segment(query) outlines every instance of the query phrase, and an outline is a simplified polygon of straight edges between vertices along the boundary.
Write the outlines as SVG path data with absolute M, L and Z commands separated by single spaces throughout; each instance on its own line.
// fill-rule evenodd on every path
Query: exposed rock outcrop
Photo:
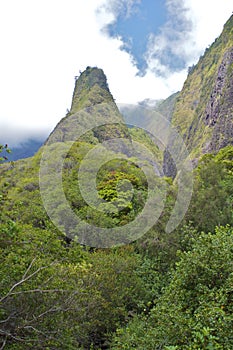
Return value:
M 209 152 L 217 151 L 222 148 L 229 144 L 233 144 L 233 47 L 228 50 L 224 53 L 223 59 L 219 67 L 217 75 L 213 89 L 208 103 L 205 112 L 205 117 L 204 121 L 207 126 L 213 129 L 213 134 L 211 139 L 209 143 L 207 143 L 203 149 L 204 153 Z
M 172 125 L 182 137 L 195 164 L 197 164 L 197 160 L 205 153 L 215 153 L 225 146 L 233 144 L 233 17 L 232 15 L 225 25 L 222 33 L 206 51 L 197 64 L 190 70 L 181 92 L 177 97 L 171 121 Z M 165 152 L 164 163 L 164 167 L 166 175 L 174 177 L 175 170 L 167 152 Z

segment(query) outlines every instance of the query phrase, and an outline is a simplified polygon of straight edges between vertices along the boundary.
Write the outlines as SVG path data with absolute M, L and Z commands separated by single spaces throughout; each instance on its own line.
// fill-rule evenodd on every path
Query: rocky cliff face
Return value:
M 205 52 L 196 66 L 192 67 L 181 91 L 177 97 L 171 121 L 173 125 L 178 131 L 187 146 L 191 157 L 195 163 L 202 154 L 211 152 L 215 153 L 225 146 L 233 144 L 233 17 L 232 15 L 225 25 L 222 34 L 215 41 Z M 167 175 L 174 175 L 175 170 L 169 157 L 165 151 L 165 159 L 164 166 Z
M 198 63 L 189 75 L 179 96 L 176 103 L 172 119 L 172 123 L 179 130 L 185 141 L 192 155 L 197 156 L 210 151 L 216 151 L 227 144 L 232 143 L 232 137 L 229 138 L 229 129 L 232 129 L 232 99 L 233 81 L 232 76 L 233 68 L 232 64 L 233 42 L 233 15 L 226 24 L 222 33 L 200 59 Z
M 213 128 L 213 132 L 210 141 L 206 143 L 203 149 L 204 152 L 215 152 L 229 144 L 233 144 L 233 68 L 233 47 L 232 47 L 226 51 L 220 64 L 210 97 L 205 110 L 204 115 L 204 122 L 209 128 Z

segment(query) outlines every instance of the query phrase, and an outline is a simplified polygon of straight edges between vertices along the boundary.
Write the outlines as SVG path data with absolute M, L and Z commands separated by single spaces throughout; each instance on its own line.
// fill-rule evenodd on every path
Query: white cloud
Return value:
M 33 125 L 26 124 L 22 123 L 22 125 L 17 125 L 17 127 L 8 122 L 1 121 L 0 138 L 0 143 L 5 144 L 7 143 L 11 148 L 14 147 L 18 147 L 26 141 L 30 140 L 35 140 L 44 142 L 47 139 L 48 135 L 48 130 L 46 127 L 40 126 L 35 128 L 35 126 Z
M 34 0 L 10 0 L 0 2 L 0 41 L 1 49 L 0 72 L 0 126 L 6 137 L 8 132 L 17 136 L 17 130 L 24 129 L 31 133 L 32 128 L 41 132 L 41 129 L 51 130 L 66 113 L 66 109 L 70 107 L 74 83 L 74 76 L 78 74 L 79 70 L 84 70 L 88 66 L 98 66 L 103 69 L 107 76 L 111 92 L 118 103 L 132 103 L 148 98 L 157 99 L 164 98 L 181 87 L 186 75 L 186 70 L 179 72 L 170 72 L 162 66 L 158 57 L 156 64 L 167 73 L 166 79 L 156 76 L 150 68 L 144 77 L 140 77 L 132 56 L 121 50 L 123 43 L 121 38 L 111 38 L 102 30 L 107 25 L 114 22 L 120 10 L 128 17 L 134 10 L 134 5 L 141 1 L 123 0 L 112 0 L 109 7 L 109 0 L 89 0 L 85 1 L 75 0 Z M 183 44 L 186 51 L 186 57 L 192 56 L 203 49 L 220 33 L 230 7 L 227 0 L 217 1 L 213 4 L 210 0 L 184 0 L 187 7 L 193 12 L 194 24 L 194 30 L 184 39 L 177 37 Z M 190 35 L 195 44 L 194 49 L 189 40 Z M 166 35 L 161 37 L 161 45 L 163 45 L 162 39 L 168 39 Z M 170 0 L 171 7 L 175 0 Z
M 148 45 L 148 50 L 146 54 L 146 58 L 149 69 L 147 70 L 170 77 L 173 74 L 171 64 L 168 59 L 182 58 L 183 64 L 186 68 L 196 62 L 207 46 L 209 46 L 221 32 L 224 24 L 231 15 L 232 7 L 231 1 L 227 0 L 204 0 L 166 0 L 166 4 L 168 12 L 168 20 L 160 29 L 160 33 L 158 36 L 151 33 Z
M 185 6 L 184 1 L 176 0 L 167 0 L 166 5 L 168 13 L 168 19 L 167 21 L 160 30 L 160 34 L 155 36 L 152 32 L 149 39 L 148 47 L 148 51 L 146 55 L 147 63 L 150 69 L 154 71 L 155 73 L 163 75 L 165 77 L 171 75 L 171 70 L 176 70 L 171 65 L 175 66 L 174 61 L 176 57 L 185 61 L 190 51 L 186 52 L 186 47 L 182 44 L 186 43 L 190 44 L 191 37 L 192 23 L 188 15 L 188 10 Z
M 137 5 L 141 3 L 141 0 L 112 0 L 110 1 L 106 1 L 106 2 L 103 7 L 106 11 L 114 14 L 115 16 L 115 18 L 120 15 L 125 16 L 123 17 L 128 18 L 134 14 L 137 10 Z
M 205 48 L 211 44 L 220 34 L 226 21 L 228 20 L 232 13 L 232 9 L 233 9 L 231 0 L 217 0 L 213 1 L 209 0 L 185 0 L 186 5 L 190 8 L 189 15 L 193 22 L 193 29 L 192 33 L 193 41 L 195 44 L 195 49 L 200 52 L 203 52 Z

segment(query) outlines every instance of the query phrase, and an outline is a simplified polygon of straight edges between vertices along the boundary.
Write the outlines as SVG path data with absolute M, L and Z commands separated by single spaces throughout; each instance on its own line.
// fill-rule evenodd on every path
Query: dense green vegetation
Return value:
M 171 272 L 170 280 L 164 288 L 160 297 L 154 301 L 155 305 L 150 312 L 136 317 L 128 323 L 127 327 L 117 329 L 111 349 L 227 349 L 232 349 L 233 345 L 232 330 L 233 325 L 232 310 L 233 305 L 232 294 L 233 281 L 232 277 L 233 241 L 233 231 L 228 227 L 218 227 L 214 233 L 208 233 L 196 234 L 188 251 L 178 252 L 178 261 L 175 267 Z
M 103 249 L 85 248 L 61 235 L 47 217 L 40 200 L 38 184 L 38 174 L 40 151 L 34 158 L 12 163 L 1 164 L 1 212 L 1 237 L 0 241 L 1 257 L 1 345 L 3 349 L 106 349 L 230 349 L 233 345 L 232 335 L 233 241 L 232 223 L 233 217 L 232 201 L 233 189 L 233 147 L 228 146 L 216 155 L 204 155 L 195 171 L 195 182 L 193 198 L 188 212 L 180 226 L 169 235 L 163 230 L 176 197 L 176 184 L 167 179 L 169 186 L 165 208 L 158 222 L 146 235 L 136 242 L 121 248 Z M 127 201 L 126 197 L 116 196 L 117 180 L 128 180 L 136 187 L 135 197 L 114 217 L 93 216 L 93 220 L 107 226 L 114 224 L 120 225 L 133 218 L 132 213 L 140 209 L 146 199 L 147 183 L 140 169 L 122 159 L 120 168 L 112 161 L 106 164 L 98 174 L 97 187 L 101 196 L 110 203 L 114 200 Z M 91 145 L 77 142 L 71 149 L 64 163 L 64 189 L 73 208 L 82 213 L 86 212 L 77 185 L 77 166 Z

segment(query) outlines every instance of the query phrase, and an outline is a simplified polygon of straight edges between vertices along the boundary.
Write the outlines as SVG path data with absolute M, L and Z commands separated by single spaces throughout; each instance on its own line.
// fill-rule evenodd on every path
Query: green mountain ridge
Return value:
M 171 129 L 174 129 L 183 139 L 194 165 L 197 166 L 199 160 L 203 154 L 210 153 L 216 154 L 220 149 L 233 144 L 233 44 L 233 17 L 232 15 L 225 25 L 221 34 L 209 48 L 205 52 L 197 64 L 189 69 L 189 73 L 181 91 L 175 95 L 174 103 L 167 116 L 171 123 Z M 177 171 L 174 160 L 171 157 L 169 149 L 179 149 L 175 139 L 171 137 L 169 144 L 164 153 L 163 168 L 166 175 L 175 178 Z M 162 103 L 168 103 L 172 96 Z
M 172 125 L 176 128 L 183 138 L 190 152 L 192 158 L 199 158 L 202 154 L 213 152 L 215 153 L 225 146 L 233 144 L 233 47 L 233 15 L 224 26 L 222 33 L 208 49 L 206 49 L 205 53 L 200 59 L 196 66 L 192 68 L 176 101 L 172 117 Z

